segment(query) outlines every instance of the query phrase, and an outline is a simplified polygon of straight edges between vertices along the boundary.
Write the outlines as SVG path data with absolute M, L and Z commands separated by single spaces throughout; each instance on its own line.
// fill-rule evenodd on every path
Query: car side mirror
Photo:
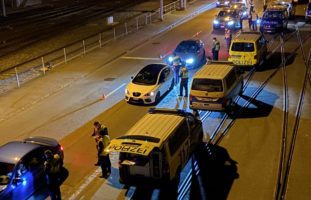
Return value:
M 18 185 L 22 183 L 23 181 L 20 177 L 16 177 L 15 179 L 14 177 L 13 183 L 14 185 Z

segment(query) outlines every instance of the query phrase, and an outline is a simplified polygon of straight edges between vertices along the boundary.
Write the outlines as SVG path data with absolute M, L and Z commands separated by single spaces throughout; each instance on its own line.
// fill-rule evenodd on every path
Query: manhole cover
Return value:
M 115 78 L 105 78 L 104 81 L 111 81 L 115 80 Z

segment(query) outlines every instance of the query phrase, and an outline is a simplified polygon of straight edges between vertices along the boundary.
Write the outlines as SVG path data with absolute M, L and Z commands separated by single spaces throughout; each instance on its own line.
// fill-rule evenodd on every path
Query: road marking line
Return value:
M 136 57 L 124 56 L 120 58 L 125 59 L 140 60 L 163 60 L 159 58 L 154 58 L 140 57 Z
M 73 195 L 70 196 L 69 200 L 73 200 L 77 199 L 78 195 L 95 179 L 101 172 L 101 168 L 99 168 L 95 170 L 80 186 Z M 105 96 L 107 98 L 116 92 L 121 88 L 125 86 L 127 84 L 125 83 L 122 84 L 118 87 Z M 80 197 L 83 198 L 84 198 L 84 196 Z

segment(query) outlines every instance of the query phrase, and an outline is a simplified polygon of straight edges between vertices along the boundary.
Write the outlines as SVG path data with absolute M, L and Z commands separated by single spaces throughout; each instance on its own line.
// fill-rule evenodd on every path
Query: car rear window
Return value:
M 253 52 L 254 50 L 254 43 L 238 42 L 234 42 L 232 45 L 231 49 L 232 51 L 247 52 Z
M 266 19 L 282 19 L 282 11 L 266 11 L 268 12 L 264 12 L 263 18 Z
M 222 82 L 221 80 L 211 79 L 194 79 L 192 84 L 192 88 L 193 90 L 197 90 L 211 92 L 222 92 L 223 90 Z

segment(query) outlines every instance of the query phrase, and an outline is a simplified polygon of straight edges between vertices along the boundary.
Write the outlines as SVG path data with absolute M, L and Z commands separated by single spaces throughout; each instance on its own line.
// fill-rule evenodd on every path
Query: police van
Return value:
M 261 33 L 257 32 L 243 32 L 239 34 L 232 40 L 231 45 L 229 51 L 229 56 L 228 61 L 232 62 L 234 65 L 239 66 L 256 66 L 261 63 L 260 62 L 264 60 L 267 54 L 267 41 L 263 35 Z
M 237 67 L 233 67 L 232 63 L 226 62 L 213 62 L 204 66 L 197 72 L 192 78 L 191 87 L 189 100 L 190 102 L 190 108 L 194 110 L 205 110 L 222 111 L 227 109 L 232 104 L 234 100 L 238 95 L 242 94 L 243 84 L 243 78 Z
M 119 168 L 120 182 L 126 185 L 135 185 L 146 184 L 146 180 L 149 186 L 152 182 L 156 187 L 163 183 L 178 183 L 179 179 L 180 173 L 198 144 L 202 141 L 203 135 L 202 123 L 192 114 L 182 110 L 170 109 L 152 109 L 140 120 L 123 136 L 113 139 L 105 151 L 110 152 L 119 152 Z

